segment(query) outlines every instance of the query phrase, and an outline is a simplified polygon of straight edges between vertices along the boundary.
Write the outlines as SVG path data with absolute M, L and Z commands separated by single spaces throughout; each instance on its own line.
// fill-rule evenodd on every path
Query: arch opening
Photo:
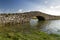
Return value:
M 46 19 L 45 18 L 41 16 L 36 16 L 38 19 L 38 21 L 42 21 Z

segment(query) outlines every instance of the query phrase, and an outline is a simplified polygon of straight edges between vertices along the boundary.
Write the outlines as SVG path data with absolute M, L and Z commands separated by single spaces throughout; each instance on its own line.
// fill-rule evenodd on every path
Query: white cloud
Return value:
M 21 13 L 24 11 L 21 9 L 20 9 L 16 12 Z
M 45 4 L 49 3 L 47 2 L 49 1 L 45 1 Z
M 55 15 L 60 15 L 60 1 L 56 0 L 46 0 L 44 3 L 48 5 L 41 5 L 37 4 L 36 6 L 36 4 L 34 5 L 34 3 L 30 5 L 33 5 L 32 9 L 34 7 L 34 10 L 41 11 L 48 14 Z
M 59 8 L 60 10 L 60 5 L 58 6 L 54 7 L 56 8 Z
M 51 6 L 49 7 L 52 9 L 55 7 Z
M 60 5 L 56 6 L 58 5 L 54 6 L 50 6 L 51 9 L 60 9 Z
M 46 0 L 44 3 L 48 5 L 43 5 L 42 3 L 42 5 L 34 3 L 30 3 L 28 7 L 32 9 L 27 10 L 27 12 L 35 10 L 36 11 L 41 11 L 48 14 L 55 15 L 60 15 L 60 3 L 59 5 L 60 2 L 57 0 Z M 17 11 L 21 13 L 22 12 L 26 12 L 22 9 L 20 9 Z
M 44 12 L 45 13 L 53 15 L 60 16 L 60 6 L 52 6 L 50 7 L 41 9 L 40 11 Z

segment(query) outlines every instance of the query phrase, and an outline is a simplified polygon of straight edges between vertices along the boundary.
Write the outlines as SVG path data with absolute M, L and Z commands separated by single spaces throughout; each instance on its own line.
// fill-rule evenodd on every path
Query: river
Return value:
M 34 29 L 32 30 L 36 31 L 36 30 L 45 32 L 49 34 L 53 33 L 54 34 L 60 34 L 60 20 L 50 20 L 42 21 L 38 21 L 38 19 L 32 19 L 31 18 L 30 23 L 19 24 L 15 24 L 9 25 L 10 24 L 5 25 L 7 24 L 3 25 L 4 24 L 0 25 L 0 33 L 2 31 L 6 32 L 6 31 L 10 32 L 8 31 L 19 32 L 30 33 L 30 30 Z
M 31 27 L 32 27 L 45 32 L 49 34 L 53 33 L 54 34 L 60 34 L 60 20 L 49 20 L 37 22 L 39 21 L 36 19 L 37 20 L 31 19 L 30 23 Z

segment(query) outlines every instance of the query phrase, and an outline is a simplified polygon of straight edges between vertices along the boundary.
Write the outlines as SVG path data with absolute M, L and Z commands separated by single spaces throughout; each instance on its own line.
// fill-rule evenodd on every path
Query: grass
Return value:
M 56 36 L 52 34 L 50 35 L 46 33 L 39 31 L 32 31 L 31 29 L 30 33 L 17 32 L 16 33 L 12 32 L 4 32 L 2 33 L 1 31 L 0 36 L 0 40 L 57 40 L 58 39 L 57 37 L 56 39 L 57 35 Z M 59 38 L 60 36 L 58 36 Z M 60 38 L 59 39 L 60 40 Z
M 31 28 L 30 30 L 29 27 L 26 29 L 26 28 L 22 28 L 21 25 L 20 26 L 17 25 L 17 28 L 16 25 L 12 26 L 12 25 L 7 25 L 7 26 L 5 25 L 5 27 L 3 25 L 0 25 L 0 40 L 60 40 L 59 36 L 60 37 L 60 35 L 56 35 L 56 34 L 48 34 L 41 31 L 38 31 L 38 30 L 34 29 Z M 18 31 L 19 29 L 20 31 Z M 25 26 L 25 25 L 24 26 Z M 21 30 L 20 29 L 21 29 Z M 27 29 L 28 29 L 28 30 Z M 27 30 L 27 31 L 26 31 Z M 57 38 L 58 37 L 58 38 Z

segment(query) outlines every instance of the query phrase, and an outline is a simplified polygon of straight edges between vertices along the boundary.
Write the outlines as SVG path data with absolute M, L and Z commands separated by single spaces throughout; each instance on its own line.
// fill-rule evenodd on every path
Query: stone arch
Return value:
M 35 16 L 37 17 L 39 21 L 45 20 L 46 19 L 42 16 Z

